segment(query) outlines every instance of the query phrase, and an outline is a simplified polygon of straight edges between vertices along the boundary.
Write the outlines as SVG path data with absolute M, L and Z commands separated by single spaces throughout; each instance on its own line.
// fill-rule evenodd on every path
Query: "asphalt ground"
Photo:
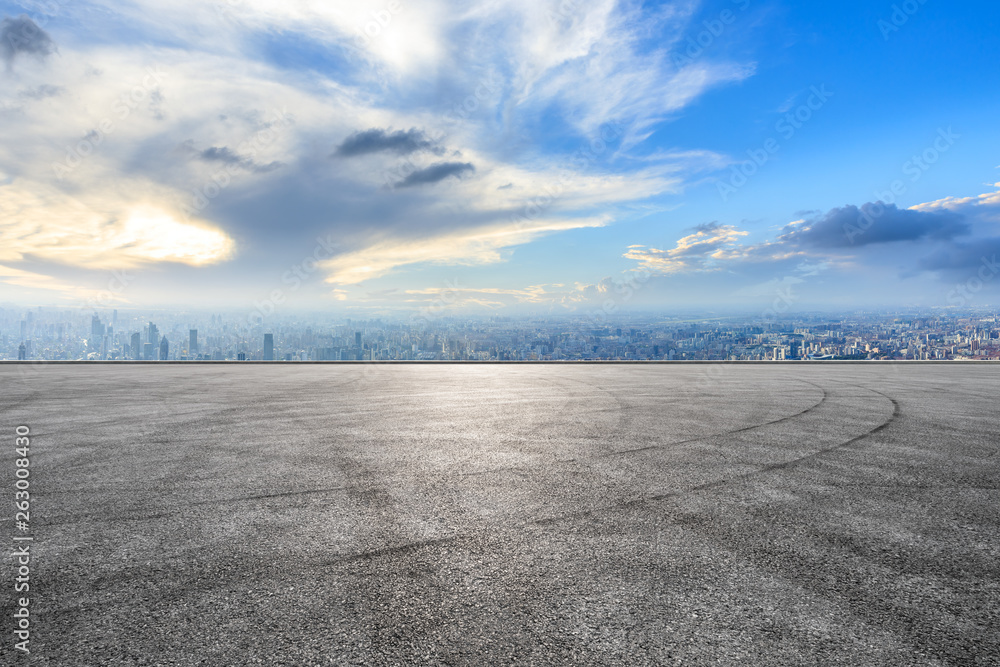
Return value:
M 0 365 L 0 489 L 4 496 L 3 539 L 13 552 L 14 536 L 30 535 L 30 658 L 14 649 L 16 559 L 1 564 L 0 663 L 43 665 L 577 664 L 594 665 L 1000 665 L 1000 366 L 983 364 L 817 364 L 758 365 L 318 365 L 208 364 Z M 30 427 L 30 531 L 15 527 L 15 427 Z

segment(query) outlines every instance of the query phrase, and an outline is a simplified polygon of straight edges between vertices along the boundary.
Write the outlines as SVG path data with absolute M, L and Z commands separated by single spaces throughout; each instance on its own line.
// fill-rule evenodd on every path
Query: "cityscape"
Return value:
M 1000 311 L 819 313 L 770 318 L 730 316 L 676 316 L 634 313 L 614 319 L 589 316 L 447 318 L 399 320 L 337 318 L 329 315 L 290 316 L 265 322 L 217 313 L 144 312 L 113 309 L 85 314 L 78 310 L 52 308 L 20 309 L 0 309 L 0 361 L 506 361 L 680 361 L 721 360 L 750 361 L 835 360 L 1000 360 Z

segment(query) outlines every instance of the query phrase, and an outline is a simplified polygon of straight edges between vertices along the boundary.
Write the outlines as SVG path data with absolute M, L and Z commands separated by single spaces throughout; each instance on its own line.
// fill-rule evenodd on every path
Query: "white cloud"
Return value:
M 503 250 L 529 242 L 543 235 L 574 229 L 603 226 L 608 222 L 608 218 L 590 218 L 588 219 L 550 220 L 524 224 L 507 224 L 477 229 L 457 231 L 434 237 L 419 239 L 395 239 L 383 240 L 359 250 L 343 254 L 325 262 L 321 266 L 330 273 L 325 281 L 338 285 L 355 284 L 383 276 L 400 267 L 418 264 L 461 265 L 483 265 L 503 261 Z
M 747 231 L 742 231 L 733 226 L 713 224 L 699 226 L 693 233 L 679 239 L 673 249 L 664 250 L 637 245 L 631 246 L 623 256 L 639 262 L 639 268 L 658 274 L 668 274 L 695 271 L 711 270 L 720 268 L 718 260 L 727 259 L 727 251 L 733 248 L 741 237 L 748 235 Z
M 133 199 L 88 195 L 77 198 L 38 184 L 19 182 L 17 184 L 0 188 L 0 237 L 5 241 L 0 247 L 0 260 L 7 262 L 23 260 L 25 256 L 79 267 L 112 269 L 132 267 L 147 263 L 176 262 L 195 266 L 213 263 L 229 258 L 234 250 L 234 242 L 223 232 L 199 221 L 180 221 L 178 212 L 158 207 L 149 198 Z

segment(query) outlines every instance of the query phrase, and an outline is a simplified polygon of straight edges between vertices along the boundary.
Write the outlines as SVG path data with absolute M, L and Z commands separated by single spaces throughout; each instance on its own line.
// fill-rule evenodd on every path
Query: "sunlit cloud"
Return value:
M 435 237 L 415 240 L 395 239 L 381 241 L 360 250 L 344 254 L 327 261 L 320 265 L 330 273 L 325 281 L 338 285 L 350 285 L 381 277 L 401 267 L 419 264 L 456 265 L 472 266 L 498 263 L 504 260 L 504 249 L 527 243 L 543 235 L 575 229 L 597 227 L 608 224 L 609 218 L 596 218 L 546 221 L 527 224 L 509 224 L 481 229 L 465 230 Z
M 84 268 L 128 268 L 150 263 L 173 262 L 196 266 L 214 263 L 230 258 L 236 248 L 233 240 L 222 231 L 204 223 L 180 220 L 180 215 L 150 204 L 133 204 L 93 197 L 93 205 L 51 189 L 32 192 L 25 187 L 9 187 L 0 188 L 0 210 L 5 211 L 0 221 L 0 260 L 8 262 L 30 258 Z
M 639 268 L 656 273 L 666 274 L 717 269 L 720 268 L 717 261 L 726 257 L 726 251 L 736 245 L 740 238 L 746 236 L 748 232 L 740 230 L 733 226 L 710 223 L 696 227 L 694 232 L 679 239 L 673 249 L 664 250 L 638 245 L 631 246 L 623 256 L 639 262 Z

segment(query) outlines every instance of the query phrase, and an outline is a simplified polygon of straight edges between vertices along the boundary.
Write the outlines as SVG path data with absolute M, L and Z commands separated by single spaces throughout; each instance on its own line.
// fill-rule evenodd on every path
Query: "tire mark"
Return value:
M 362 561 L 370 561 L 385 556 L 399 555 L 414 552 L 426 547 L 432 547 L 454 542 L 470 539 L 473 534 L 463 534 L 453 536 L 416 541 L 394 546 L 385 547 L 347 555 L 338 555 L 317 565 L 321 567 L 339 565 Z
M 775 470 L 788 468 L 826 453 L 843 448 L 869 437 L 887 428 L 901 416 L 901 409 L 898 401 L 878 391 L 855 385 L 849 385 L 879 394 L 891 402 L 893 406 L 893 412 L 886 421 L 864 433 L 834 446 L 788 461 L 764 466 L 759 469 L 736 477 L 720 479 L 694 486 L 688 489 L 640 497 L 595 509 L 530 520 L 520 523 L 517 527 L 550 526 L 564 521 L 586 518 L 596 514 L 654 502 L 679 498 L 691 494 L 723 487 L 750 477 Z M 407 553 L 421 549 L 473 538 L 476 534 L 471 532 L 454 536 L 406 543 L 398 546 L 372 550 L 349 556 L 344 556 L 327 561 L 321 565 L 336 565 Z M 807 413 L 817 408 L 827 400 L 829 394 L 825 388 L 810 382 L 804 381 L 823 390 L 823 397 L 817 404 L 796 414 L 766 423 L 734 430 L 728 433 L 738 433 L 785 421 Z M 483 535 L 490 530 L 477 531 Z
M 195 506 L 246 502 L 251 501 L 343 491 L 357 490 L 357 487 L 349 486 L 328 488 L 255 495 L 207 500 L 191 502 L 179 507 L 167 508 L 167 511 L 156 514 L 126 517 L 114 517 L 114 521 L 141 521 L 172 517 L 182 513 L 187 508 Z M 100 518 L 103 522 L 108 520 L 107 513 L 96 514 L 62 515 L 51 521 L 44 520 L 41 525 L 70 525 L 84 522 L 88 519 Z M 39 497 L 46 495 L 40 492 Z M 5 519 L 5 521 L 13 521 L 13 519 Z
M 636 453 L 695 442 L 731 435 L 784 422 L 804 415 L 819 408 L 827 401 L 829 394 L 823 387 L 811 382 L 799 380 L 818 388 L 822 391 L 822 398 L 815 404 L 797 413 L 767 422 L 720 433 L 667 443 L 663 443 L 627 450 L 619 450 L 603 456 L 607 457 L 624 454 Z
M 639 448 L 609 452 L 587 457 L 576 457 L 568 459 L 558 459 L 548 462 L 550 465 L 575 462 L 606 458 L 627 454 L 637 453 L 712 439 L 735 434 L 784 422 L 804 415 L 819 408 L 827 401 L 829 394 L 821 385 L 805 380 L 797 380 L 822 390 L 822 397 L 817 403 L 797 413 L 764 423 L 752 425 L 733 430 L 700 436 L 683 440 L 657 444 Z M 532 472 L 538 468 L 529 466 L 516 466 L 491 469 L 459 474 L 459 478 L 499 473 L 512 473 L 519 474 Z
M 887 421 L 867 432 L 847 441 L 786 462 L 772 464 L 763 468 L 761 472 L 768 472 L 774 470 L 785 469 L 797 465 L 802 462 L 807 461 L 848 446 L 882 431 L 894 423 L 902 414 L 901 406 L 897 400 L 879 391 L 855 385 L 849 385 L 876 393 L 890 401 L 893 407 L 893 411 Z
M 889 418 L 881 424 L 860 435 L 828 448 L 787 461 L 768 465 L 747 473 L 729 478 L 724 478 L 677 491 L 640 497 L 599 508 L 529 521 L 522 525 L 549 525 L 566 520 L 580 519 L 599 513 L 652 502 L 673 499 L 699 492 L 723 487 L 763 473 L 790 468 L 800 463 L 848 446 L 871 436 L 887 428 L 897 420 L 902 414 L 898 401 L 876 390 L 854 385 L 849 385 L 881 395 L 892 403 L 893 411 Z

